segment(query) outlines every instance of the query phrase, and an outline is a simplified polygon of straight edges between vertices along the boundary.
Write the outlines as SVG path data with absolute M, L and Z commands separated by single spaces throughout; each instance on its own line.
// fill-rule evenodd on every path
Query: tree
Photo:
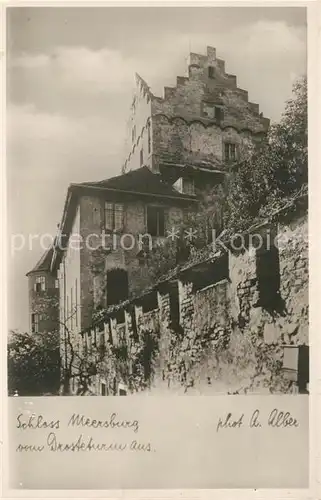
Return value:
M 8 392 L 13 395 L 16 390 L 21 397 L 25 395 L 32 396 L 42 395 L 46 393 L 57 394 L 60 383 L 60 359 L 57 335 L 53 334 L 36 334 L 20 333 L 15 331 L 11 333 L 8 343 Z
M 235 231 L 241 230 L 250 226 L 252 222 L 266 206 L 272 204 L 277 207 L 285 197 L 289 197 L 299 190 L 308 180 L 307 118 L 307 83 L 306 78 L 302 78 L 293 85 L 293 97 L 287 101 L 280 123 L 271 126 L 266 139 L 259 144 L 250 157 L 240 164 L 235 171 L 230 174 L 227 183 L 226 199 L 224 205 L 224 226 Z
M 71 395 L 71 381 L 78 378 L 80 395 L 88 392 L 88 382 L 91 376 L 97 372 L 96 360 L 92 360 L 90 353 L 84 352 L 80 345 L 76 342 L 68 325 L 68 321 L 76 314 L 76 307 L 64 321 L 58 320 L 53 332 L 31 333 L 23 333 L 11 330 L 8 341 L 8 394 L 12 395 L 17 391 L 20 396 L 38 396 L 46 394 L 55 395 Z M 46 313 L 46 307 L 59 307 L 56 298 L 50 298 L 42 308 L 42 314 Z

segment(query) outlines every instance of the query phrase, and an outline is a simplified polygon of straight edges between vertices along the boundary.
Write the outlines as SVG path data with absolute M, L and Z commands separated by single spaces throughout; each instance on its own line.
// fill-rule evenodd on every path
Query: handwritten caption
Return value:
M 68 442 L 59 440 L 59 431 L 68 428 L 80 428 L 91 431 L 95 429 L 112 430 L 118 433 L 127 430 L 132 434 L 137 435 L 140 428 L 139 420 L 124 420 L 118 417 L 117 413 L 111 413 L 106 420 L 93 419 L 82 414 L 74 413 L 64 422 L 58 419 L 54 420 L 48 420 L 41 414 L 33 414 L 27 417 L 21 413 L 17 415 L 16 428 L 22 431 L 41 431 L 45 431 L 46 435 L 45 441 L 40 444 L 25 444 L 19 443 L 15 450 L 18 452 L 42 452 L 46 450 L 52 452 L 84 452 L 115 451 L 122 452 L 126 451 L 139 452 L 154 452 L 155 450 L 150 442 L 144 443 L 134 438 L 127 441 L 115 441 L 103 442 L 84 432 Z
M 283 428 L 298 427 L 299 423 L 297 419 L 291 415 L 290 411 L 284 411 L 274 408 L 268 415 L 261 415 L 260 410 L 256 409 L 247 418 L 243 412 L 239 415 L 234 415 L 230 412 L 226 413 L 224 416 L 219 418 L 217 423 L 216 430 L 218 432 L 225 429 L 235 429 L 247 426 L 250 428 L 261 428 L 265 426 L 278 429 Z
M 112 413 L 104 420 L 95 419 L 79 413 L 74 413 L 64 421 L 57 419 L 46 419 L 44 415 L 33 413 L 29 416 L 19 413 L 16 418 L 16 427 L 25 436 L 28 431 L 29 443 L 20 442 L 16 448 L 16 452 L 103 452 L 156 452 L 151 442 L 143 442 L 139 440 L 140 423 L 138 419 L 127 420 L 120 417 L 116 413 Z M 275 408 L 271 411 L 266 413 L 256 408 L 253 412 L 236 414 L 229 412 L 213 420 L 213 425 L 217 432 L 225 432 L 230 429 L 238 429 L 246 427 L 253 429 L 268 427 L 276 429 L 283 429 L 299 427 L 299 421 L 288 411 L 283 411 Z M 82 432 L 74 437 L 70 434 L 69 429 L 82 429 Z M 106 431 L 102 441 L 101 432 L 95 434 L 94 430 Z M 109 440 L 108 430 L 112 430 L 113 440 Z M 37 435 L 37 439 L 30 443 L 30 439 Z M 43 441 L 39 442 L 39 436 Z M 124 440 L 124 432 L 126 437 Z

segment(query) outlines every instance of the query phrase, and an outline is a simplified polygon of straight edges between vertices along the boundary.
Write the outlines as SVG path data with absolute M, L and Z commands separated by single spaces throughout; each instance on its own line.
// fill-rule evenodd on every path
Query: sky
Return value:
M 25 331 L 28 327 L 28 293 L 26 273 L 33 267 L 43 252 L 39 241 L 40 235 L 55 235 L 61 217 L 68 184 L 103 179 L 120 173 L 124 152 L 124 138 L 134 84 L 134 75 L 137 71 L 148 83 L 154 93 L 163 96 L 163 86 L 176 84 L 176 76 L 185 76 L 187 68 L 187 58 L 190 51 L 206 54 L 207 45 L 217 47 L 217 57 L 226 60 L 226 71 L 237 76 L 239 87 L 248 90 L 250 101 L 260 104 L 260 110 L 273 121 L 279 120 L 295 80 L 306 72 L 306 9 L 297 7 L 275 8 L 267 7 L 45 7 L 12 7 L 7 9 L 7 173 L 9 248 L 9 328 Z M 17 243 L 20 238 L 22 234 L 26 242 L 22 249 L 13 251 L 13 237 Z M 43 243 L 48 245 L 51 239 L 43 237 Z

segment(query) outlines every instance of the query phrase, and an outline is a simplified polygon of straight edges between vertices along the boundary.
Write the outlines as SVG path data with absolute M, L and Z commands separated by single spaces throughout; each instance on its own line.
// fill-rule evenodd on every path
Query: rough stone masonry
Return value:
M 119 384 L 125 388 L 124 393 L 146 390 L 156 393 L 169 390 L 184 394 L 240 393 L 275 393 L 306 392 L 308 381 L 308 234 L 307 201 L 306 197 L 289 214 L 279 214 L 276 222 L 264 224 L 256 230 L 263 235 L 272 229 L 276 231 L 278 252 L 269 262 L 268 276 L 260 276 L 259 263 L 259 253 L 254 244 L 240 251 L 228 250 L 228 259 L 202 263 L 157 285 L 144 296 L 106 312 L 104 318 L 92 332 L 96 337 L 103 334 L 106 345 L 104 360 L 99 366 L 98 374 L 93 381 L 93 388 L 99 395 L 102 382 L 106 387 L 106 394 L 116 394 Z M 264 302 L 264 295 L 260 297 L 260 280 L 271 280 L 264 284 L 273 284 L 274 274 L 279 279 L 274 299 L 271 290 L 269 302 Z M 210 276 L 215 276 L 213 265 L 226 266 L 226 277 L 217 281 Z M 124 316 L 121 322 L 117 321 L 120 309 L 124 309 Z

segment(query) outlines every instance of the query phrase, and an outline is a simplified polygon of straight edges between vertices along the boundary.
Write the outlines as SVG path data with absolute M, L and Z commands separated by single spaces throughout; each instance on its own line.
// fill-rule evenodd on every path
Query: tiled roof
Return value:
M 50 267 L 53 254 L 53 247 L 51 247 L 45 251 L 41 258 L 33 269 L 27 273 L 27 276 L 32 273 L 37 272 L 46 271 L 50 271 Z
M 186 198 L 186 196 L 179 193 L 173 188 L 171 186 L 160 179 L 159 175 L 152 173 L 148 167 L 145 166 L 121 175 L 97 182 L 87 182 L 80 184 L 81 186 L 96 187 L 115 189 L 121 191 L 128 191 L 140 193 L 152 194 L 168 196 L 180 198 Z

